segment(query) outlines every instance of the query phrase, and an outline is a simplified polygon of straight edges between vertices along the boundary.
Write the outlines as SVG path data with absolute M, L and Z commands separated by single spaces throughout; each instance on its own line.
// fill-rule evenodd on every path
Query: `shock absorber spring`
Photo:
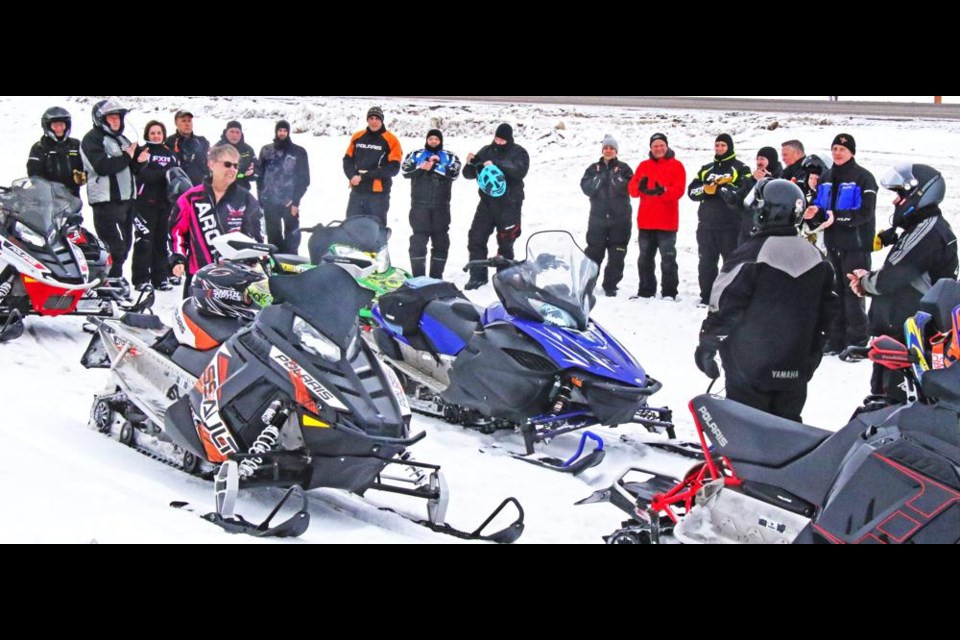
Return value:
M 280 400 L 274 400 L 260 418 L 265 427 L 247 452 L 255 456 L 241 460 L 238 465 L 238 469 L 240 477 L 249 477 L 253 475 L 259 466 L 263 464 L 263 459 L 259 454 L 264 454 L 274 449 L 280 438 L 280 428 L 289 416 L 289 409 L 285 408 Z
M 0 303 L 4 302 L 3 301 L 9 293 L 12 288 L 12 284 L 8 281 L 4 281 L 0 286 Z

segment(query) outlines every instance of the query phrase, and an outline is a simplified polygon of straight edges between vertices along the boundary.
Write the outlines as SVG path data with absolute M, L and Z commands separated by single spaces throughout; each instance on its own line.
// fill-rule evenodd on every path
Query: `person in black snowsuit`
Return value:
M 800 423 L 809 381 L 821 360 L 826 331 L 836 305 L 833 269 L 817 248 L 798 236 L 797 229 L 805 204 L 800 188 L 788 181 L 767 179 L 757 185 L 755 194 L 748 198 L 748 205 L 754 209 L 757 231 L 730 256 L 713 285 L 709 313 L 702 326 L 695 361 L 699 369 L 712 378 L 720 377 L 714 356 L 720 353 L 726 375 L 726 398 Z
M 276 122 L 274 142 L 261 148 L 258 162 L 259 168 L 256 180 L 260 205 L 262 206 L 268 242 L 277 246 L 285 253 L 297 254 L 300 243 L 299 217 L 301 200 L 310 184 L 308 155 L 304 148 L 293 143 L 290 134 L 290 124 L 285 119 Z
M 814 228 L 823 224 L 825 245 L 831 262 L 837 275 L 837 293 L 842 301 L 837 317 L 832 325 L 825 350 L 829 354 L 838 354 L 848 345 L 866 346 L 868 335 L 868 323 L 864 302 L 849 289 L 845 275 L 856 271 L 870 269 L 872 248 L 876 231 L 876 218 L 875 214 L 877 186 L 874 176 L 855 161 L 856 145 L 854 138 L 848 134 L 839 134 L 834 139 L 831 150 L 834 164 L 820 179 L 817 194 L 804 216 Z
M 379 218 L 383 226 L 387 227 L 387 216 L 389 209 L 392 180 L 399 172 L 403 156 L 400 142 L 394 134 L 386 129 L 383 110 L 376 105 L 367 111 L 367 127 L 353 135 L 342 160 L 343 171 L 351 190 L 346 213 L 347 218 L 360 215 L 367 215 Z
M 514 259 L 514 243 L 521 233 L 522 204 L 525 196 L 523 180 L 529 170 L 530 161 L 528 152 L 521 146 L 515 143 L 511 125 L 503 123 L 497 127 L 493 143 L 485 146 L 477 154 L 469 153 L 462 173 L 466 179 L 473 180 L 480 178 L 486 166 L 496 166 L 503 174 L 506 188 L 502 195 L 494 195 L 497 191 L 487 193 L 482 183 L 479 190 L 480 200 L 468 236 L 468 248 L 470 261 L 487 259 L 487 247 L 490 235 L 496 230 L 498 247 L 498 255 L 508 259 Z M 484 285 L 489 280 L 487 267 L 473 267 L 465 289 L 472 290 Z
M 731 206 L 727 201 L 736 197 L 736 193 L 744 183 L 752 177 L 751 169 L 736 158 L 733 141 L 729 134 L 723 133 L 715 139 L 715 159 L 701 168 L 688 187 L 688 195 L 694 201 L 699 202 L 697 237 L 699 260 L 698 270 L 701 304 L 706 305 L 710 302 L 713 283 L 718 273 L 718 261 L 722 258 L 725 263 L 737 246 L 742 225 L 740 207 L 735 204 Z
M 601 288 L 609 298 L 616 295 L 619 283 L 623 277 L 625 259 L 632 232 L 632 210 L 628 188 L 633 172 L 629 165 L 618 159 L 618 142 L 609 133 L 602 141 L 602 157 L 586 169 L 580 184 L 583 193 L 590 198 L 590 211 L 585 254 L 601 267 L 606 253 L 610 253 Z
M 917 311 L 922 296 L 941 278 L 957 279 L 958 271 L 957 239 L 950 225 L 943 217 L 939 206 L 945 194 L 945 181 L 935 168 L 922 164 L 899 163 L 881 179 L 882 186 L 896 193 L 893 227 L 877 235 L 874 248 L 893 245 L 882 267 L 875 271 L 857 270 L 845 277 L 856 295 L 872 297 L 869 312 L 870 331 L 873 336 L 887 335 L 902 341 L 904 322 Z M 898 387 L 903 375 L 875 364 L 870 393 L 905 399 Z M 903 230 L 898 238 L 897 228 Z
M 240 168 L 237 177 L 236 184 L 252 192 L 255 183 L 257 164 L 257 154 L 253 147 L 246 143 L 240 121 L 232 120 L 226 123 L 219 144 L 228 144 L 237 149 L 240 157 Z
M 210 145 L 207 138 L 193 134 L 193 113 L 187 110 L 176 111 L 175 117 L 176 133 L 170 136 L 166 141 L 167 146 L 173 151 L 181 166 L 190 178 L 194 186 L 201 184 L 204 178 L 209 175 L 207 160 Z
M 168 249 L 169 231 L 168 223 L 171 209 L 168 193 L 167 171 L 179 165 L 177 158 L 165 143 L 167 129 L 158 121 L 154 120 L 147 123 L 144 132 L 145 145 L 138 148 L 133 169 L 137 178 L 138 188 L 134 209 L 134 224 L 135 240 L 133 248 L 132 283 L 139 291 L 148 286 L 165 291 L 173 288 L 169 283 L 169 253 Z
M 411 198 L 410 223 L 413 233 L 410 239 L 409 252 L 411 263 L 411 272 L 414 277 L 424 276 L 427 272 L 427 246 L 432 240 L 432 253 L 429 271 L 430 278 L 442 279 L 450 245 L 449 230 L 451 219 L 450 206 L 453 182 L 460 174 L 461 164 L 457 155 L 443 149 L 443 136 L 440 130 L 432 129 L 427 133 L 425 148 L 408 153 L 401 166 L 402 177 L 411 180 Z
M 94 211 L 94 226 L 97 235 L 108 247 L 112 260 L 112 264 L 108 277 L 120 278 L 132 244 L 133 207 L 136 195 L 134 177 L 132 171 L 133 157 L 137 149 L 136 143 L 129 140 L 122 134 L 125 116 L 128 110 L 114 100 L 101 100 L 95 104 L 92 110 L 93 129 L 85 135 L 81 143 L 81 154 L 88 177 L 87 186 L 87 199 Z
M 72 120 L 69 112 L 60 107 L 51 107 L 44 112 L 41 118 L 42 137 L 30 150 L 26 168 L 28 177 L 38 177 L 62 184 L 75 196 L 80 197 L 80 186 L 86 183 L 87 176 L 83 166 L 80 149 L 80 140 L 69 137 L 71 130 Z

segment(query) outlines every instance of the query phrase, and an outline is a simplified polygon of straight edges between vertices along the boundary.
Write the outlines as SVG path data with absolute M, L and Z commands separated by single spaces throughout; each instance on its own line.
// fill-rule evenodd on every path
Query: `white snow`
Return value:
M 195 131 L 216 143 L 227 119 L 241 119 L 247 142 L 257 149 L 272 140 L 274 122 L 281 117 L 292 122 L 294 141 L 309 151 L 312 184 L 302 204 L 304 224 L 342 219 L 349 191 L 340 164 L 350 134 L 363 127 L 367 107 L 382 104 L 388 127 L 400 137 L 404 152 L 420 146 L 428 128 L 441 127 L 446 148 L 464 157 L 490 141 L 497 123 L 512 122 L 516 138 L 532 158 L 518 255 L 532 232 L 562 227 L 583 242 L 589 206 L 578 185 L 584 168 L 599 157 L 602 136 L 611 132 L 620 142 L 620 158 L 634 166 L 644 159 L 650 134 L 664 132 L 690 175 L 711 158 L 713 141 L 719 132 L 732 133 L 740 159 L 752 165 L 756 149 L 796 137 L 805 143 L 809 153 L 826 154 L 833 136 L 842 131 L 856 136 L 859 162 L 879 177 L 899 158 L 928 163 L 944 172 L 949 188 L 943 208 L 951 224 L 957 224 L 958 198 L 952 186 L 960 183 L 960 122 L 715 111 L 649 111 L 638 109 L 472 104 L 368 98 L 119 97 L 133 108 L 126 121 L 139 140 L 146 121 L 157 117 L 173 130 L 173 112 L 186 106 L 195 114 Z M 194 515 L 170 509 L 171 500 L 188 500 L 205 511 L 212 507 L 212 485 L 145 457 L 86 427 L 92 396 L 107 384 L 107 372 L 84 370 L 78 361 L 91 336 L 81 331 L 81 318 L 29 318 L 23 338 L 0 346 L 0 397 L 5 415 L 0 427 L 0 484 L 4 501 L 0 542 L 252 542 L 252 538 L 227 535 Z M 641 464 L 653 457 L 648 447 L 617 444 L 619 432 L 646 438 L 640 426 L 598 429 L 611 445 L 605 463 L 576 478 L 542 469 L 479 448 L 494 444 L 520 451 L 519 434 L 484 435 L 415 415 L 414 430 L 427 430 L 428 438 L 411 449 L 417 459 L 442 464 L 450 487 L 449 523 L 465 530 L 476 526 L 506 495 L 519 497 L 527 513 L 523 543 L 595 543 L 618 526 L 622 514 L 610 505 L 573 506 L 574 502 L 605 486 L 628 464 Z M 705 311 L 697 308 L 696 203 L 683 199 L 679 241 L 680 302 L 626 300 L 637 288 L 636 245 L 632 243 L 619 298 L 600 298 L 593 316 L 621 341 L 664 386 L 652 403 L 673 407 L 680 437 L 694 437 L 686 402 L 706 389 L 708 380 L 693 366 L 693 350 Z M 426 515 L 423 506 L 408 498 L 370 495 L 368 501 L 330 489 L 311 492 L 312 525 L 299 542 L 453 542 L 372 505 L 388 506 L 418 518 Z M 94 97 L 0 97 L 0 135 L 6 152 L 0 160 L 0 185 L 24 175 L 28 149 L 40 137 L 39 116 L 49 105 L 65 106 L 73 115 L 73 137 L 82 138 L 89 128 Z M 804 415 L 807 423 L 830 429 L 840 428 L 868 390 L 870 363 L 847 364 L 828 357 L 815 375 Z M 459 285 L 465 284 L 466 236 L 478 198 L 474 183 L 461 180 L 454 188 L 451 256 L 446 275 Z M 389 220 L 394 232 L 391 248 L 395 263 L 407 266 L 409 184 L 399 176 L 395 181 Z M 238 510 L 253 521 L 280 495 L 242 493 Z M 576 446 L 576 435 L 561 437 L 545 450 L 561 457 Z M 887 192 L 880 192 L 877 225 L 882 229 L 892 210 Z M 484 305 L 496 299 L 489 285 L 470 296 Z M 179 294 L 159 294 L 162 316 L 174 306 Z

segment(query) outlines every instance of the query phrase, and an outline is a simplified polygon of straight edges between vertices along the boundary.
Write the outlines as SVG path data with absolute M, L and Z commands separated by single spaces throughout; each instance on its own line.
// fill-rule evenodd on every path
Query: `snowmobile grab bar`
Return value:
M 473 260 L 468 262 L 463 268 L 463 272 L 468 272 L 471 268 L 478 267 L 506 268 L 515 266 L 524 261 L 520 261 L 508 259 L 502 256 L 496 256 L 491 258 L 480 260 Z
M 48 279 L 42 276 L 30 276 L 32 279 L 54 288 L 60 289 L 66 291 L 77 291 L 81 290 L 86 291 L 98 287 L 101 283 L 101 279 L 97 278 L 88 283 L 80 285 L 74 285 L 61 282 L 62 281 Z
M 372 441 L 379 443 L 393 445 L 410 446 L 422 440 L 426 437 L 426 432 L 422 431 L 408 438 L 395 438 L 384 436 L 376 436 L 368 435 L 367 438 Z

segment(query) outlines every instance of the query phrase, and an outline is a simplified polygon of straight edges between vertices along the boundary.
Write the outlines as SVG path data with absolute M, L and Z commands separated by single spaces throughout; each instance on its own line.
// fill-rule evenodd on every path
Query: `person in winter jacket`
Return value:
M 782 174 L 782 167 L 777 156 L 776 150 L 772 147 L 763 147 L 757 151 L 755 167 L 752 171 L 752 177 L 741 181 L 739 188 L 735 190 L 729 189 L 721 189 L 721 194 L 729 206 L 738 208 L 741 212 L 741 230 L 738 242 L 740 245 L 747 240 L 754 230 L 753 211 L 743 205 L 747 196 L 759 181 L 765 178 L 780 178 Z
M 688 187 L 688 195 L 694 201 L 699 202 L 697 237 L 699 260 L 698 270 L 701 304 L 706 305 L 710 302 L 713 283 L 718 273 L 718 262 L 721 258 L 726 261 L 738 245 L 742 221 L 741 208 L 735 204 L 736 193 L 742 185 L 752 177 L 751 169 L 736 158 L 733 141 L 729 134 L 723 133 L 716 138 L 714 147 L 715 155 L 713 161 L 701 167 Z
M 176 132 L 166 140 L 167 146 L 173 151 L 179 162 L 195 186 L 199 185 L 208 174 L 207 161 L 210 144 L 204 136 L 196 136 L 193 131 L 193 113 L 187 110 L 176 111 L 175 120 Z
M 385 128 L 383 110 L 376 105 L 367 111 L 367 128 L 354 134 L 351 139 L 343 159 L 343 170 L 351 189 L 346 216 L 369 215 L 379 218 L 386 228 L 392 182 L 392 178 L 398 174 L 403 156 L 399 140 Z
M 602 283 L 605 294 L 610 297 L 616 296 L 618 284 L 622 280 L 625 259 L 632 229 L 631 209 L 628 191 L 629 182 L 633 175 L 632 169 L 618 158 L 619 144 L 612 135 L 607 134 L 602 141 L 602 155 L 599 161 L 588 166 L 581 180 L 581 191 L 590 198 L 590 213 L 586 240 L 587 244 L 585 254 L 599 266 L 603 265 L 605 254 L 609 253 L 609 259 Z
M 230 120 L 226 125 L 219 142 L 221 144 L 229 144 L 238 150 L 240 157 L 240 168 L 237 178 L 237 184 L 252 192 L 255 183 L 257 164 L 257 154 L 253 147 L 245 142 L 241 123 L 236 120 Z
M 755 212 L 756 232 L 729 257 L 712 287 L 709 313 L 702 326 L 695 359 L 698 368 L 711 378 L 720 376 L 714 357 L 720 353 L 725 373 L 727 398 L 800 423 L 809 381 L 820 362 L 826 331 L 836 306 L 833 269 L 820 252 L 796 233 L 805 205 L 803 195 L 797 186 L 785 180 L 764 179 L 746 202 Z
M 430 278 L 442 279 L 450 245 L 449 230 L 451 219 L 450 206 L 453 182 L 460 175 L 461 163 L 457 156 L 443 148 L 443 135 L 439 129 L 431 129 L 427 134 L 425 148 L 409 152 L 401 165 L 402 177 L 411 180 L 411 207 L 409 219 L 413 234 L 410 238 L 409 251 L 411 263 L 411 272 L 414 277 L 424 276 L 427 272 L 427 245 L 432 241 L 432 253 L 429 271 Z
M 189 297 L 191 278 L 201 268 L 216 261 L 218 255 L 211 242 L 221 235 L 233 232 L 240 232 L 260 242 L 264 241 L 262 210 L 257 200 L 249 191 L 236 185 L 236 176 L 239 170 L 239 155 L 235 148 L 229 145 L 215 145 L 208 154 L 208 170 L 211 176 L 179 197 L 176 210 L 170 219 L 173 275 L 178 278 L 184 276 L 184 298 Z
M 280 248 L 281 252 L 297 254 L 300 243 L 299 217 L 301 200 L 310 184 L 310 177 L 308 155 L 304 148 L 293 143 L 290 134 L 290 124 L 285 119 L 276 122 L 274 142 L 261 148 L 258 164 L 259 168 L 257 177 L 258 197 L 263 209 L 268 241 Z
M 470 261 L 487 259 L 487 247 L 490 235 L 496 230 L 498 247 L 498 255 L 508 259 L 514 259 L 514 243 L 521 233 L 522 204 L 525 196 L 523 180 L 529 170 L 530 161 L 528 152 L 515 142 L 511 125 L 503 123 L 497 127 L 492 144 L 486 145 L 477 153 L 469 153 L 462 173 L 467 180 L 478 180 L 480 200 L 468 236 L 468 248 Z M 486 267 L 473 267 L 465 289 L 470 290 L 478 288 L 488 282 L 488 271 Z
M 138 148 L 133 169 L 139 185 L 134 210 L 134 224 L 135 240 L 133 250 L 133 264 L 132 283 L 139 291 L 149 286 L 165 291 L 173 288 L 168 282 L 169 275 L 168 227 L 171 204 L 167 196 L 167 171 L 179 165 L 177 158 L 165 143 L 166 131 L 164 124 L 154 120 L 147 123 L 144 132 L 145 145 Z
M 87 176 L 83 166 L 80 149 L 80 141 L 69 137 L 71 131 L 72 119 L 68 111 L 60 107 L 51 107 L 44 112 L 41 118 L 42 137 L 30 150 L 26 168 L 28 177 L 38 177 L 62 184 L 75 196 L 80 197 L 80 186 L 86 183 Z
M 81 145 L 81 154 L 87 175 L 87 199 L 94 212 L 94 225 L 97 235 L 108 247 L 112 260 L 112 266 L 108 275 L 112 278 L 120 278 L 132 243 L 133 206 L 136 195 L 132 164 L 138 146 L 122 134 L 127 109 L 115 100 L 101 100 L 95 104 L 92 110 L 93 129 L 84 136 Z
M 656 254 L 659 249 L 661 261 L 661 297 L 676 299 L 679 283 L 676 242 L 679 225 L 679 201 L 684 192 L 686 181 L 685 169 L 669 146 L 667 138 L 662 132 L 651 135 L 649 158 L 641 162 L 629 184 L 629 194 L 640 199 L 637 218 L 640 255 L 638 260 L 639 286 L 637 298 L 651 298 L 656 294 L 657 284 L 655 269 Z
M 921 298 L 939 279 L 946 278 L 956 280 L 958 273 L 957 238 L 939 208 L 945 193 L 945 181 L 939 171 L 927 165 L 902 162 L 893 167 L 881 180 L 881 185 L 895 193 L 892 227 L 876 236 L 874 248 L 893 245 L 881 269 L 870 272 L 861 269 L 845 276 L 853 293 L 872 298 L 869 313 L 870 331 L 873 336 L 888 335 L 901 340 L 904 322 L 917 311 Z M 871 387 L 872 394 L 902 396 L 898 388 L 903 376 L 875 364 Z
M 783 172 L 781 177 L 795 183 L 803 190 L 806 182 L 806 171 L 804 168 L 803 163 L 806 157 L 804 144 L 800 140 L 792 139 L 782 143 L 781 148 L 781 158 L 783 162 Z
M 834 164 L 820 179 L 816 197 L 803 216 L 815 226 L 825 229 L 824 238 L 828 256 L 838 276 L 837 293 L 843 302 L 832 328 L 825 349 L 827 354 L 838 354 L 848 345 L 866 346 L 868 335 L 868 323 L 863 300 L 846 286 L 845 274 L 870 269 L 872 248 L 876 231 L 875 213 L 877 186 L 874 176 L 855 161 L 856 144 L 852 135 L 841 133 L 834 138 L 831 151 Z

